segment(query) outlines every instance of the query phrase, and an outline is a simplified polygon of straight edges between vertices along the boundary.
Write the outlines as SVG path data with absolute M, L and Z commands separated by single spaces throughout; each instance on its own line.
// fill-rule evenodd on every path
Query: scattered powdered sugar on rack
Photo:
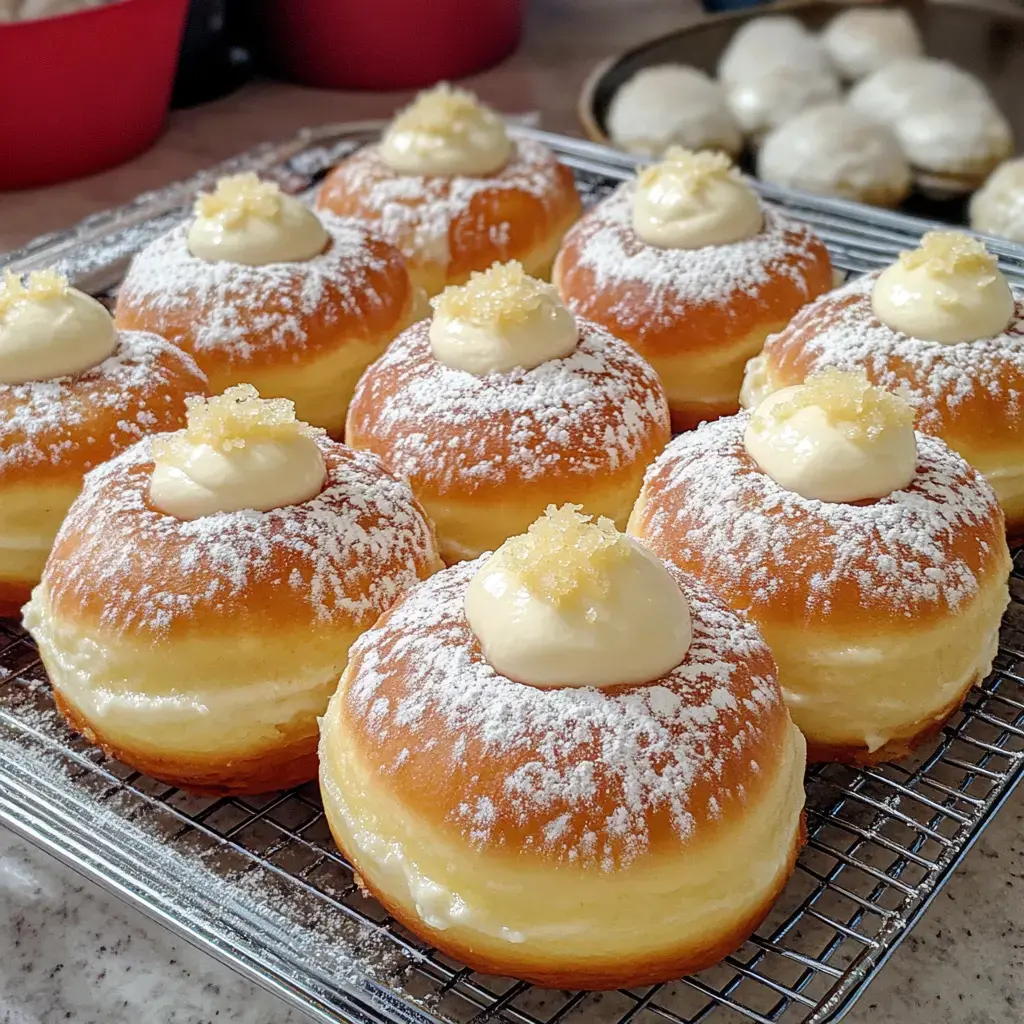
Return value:
M 662 557 L 693 569 L 702 566 L 711 587 L 723 588 L 733 605 L 745 603 L 749 593 L 752 607 L 769 607 L 798 587 L 807 591 L 804 606 L 809 616 L 829 615 L 838 587 L 854 584 L 863 605 L 910 618 L 935 605 L 954 609 L 979 591 L 973 566 L 951 552 L 952 540 L 986 525 L 986 532 L 1002 535 L 997 500 L 984 479 L 938 439 L 918 433 L 918 470 L 910 486 L 864 506 L 807 499 L 785 488 L 759 469 L 745 450 L 743 438 L 749 414 L 742 413 L 676 437 L 649 470 L 630 531 Z M 978 562 L 988 564 L 989 544 L 980 538 Z
M 385 300 L 375 291 L 373 279 L 391 266 L 395 272 L 401 257 L 396 253 L 385 259 L 371 249 L 372 231 L 358 220 L 321 213 L 320 217 L 332 240 L 324 253 L 305 261 L 250 266 L 228 261 L 208 261 L 191 255 L 187 241 L 189 223 L 181 224 L 148 245 L 134 258 L 119 292 L 119 304 L 155 313 L 168 340 L 184 344 L 186 330 L 191 334 L 187 347 L 199 353 L 216 350 L 228 352 L 241 362 L 268 348 L 301 351 L 306 342 L 305 320 L 316 316 L 328 325 L 350 318 L 359 318 L 368 306 L 381 306 Z
M 789 278 L 803 295 L 810 297 L 806 276 L 808 268 L 820 261 L 821 245 L 810 229 L 763 204 L 764 224 L 762 231 L 748 240 L 693 249 L 675 249 L 652 246 L 642 241 L 631 226 L 636 181 L 627 181 L 579 222 L 567 233 L 564 248 L 575 257 L 577 265 L 593 276 L 593 293 L 599 295 L 621 289 L 622 298 L 609 308 L 610 314 L 625 327 L 637 329 L 647 322 L 663 325 L 676 322 L 699 306 L 728 306 L 738 292 L 758 297 L 768 284 L 780 276 Z M 573 262 L 567 258 L 559 268 L 571 303 L 585 313 L 588 302 L 572 298 Z
M 30 467 L 61 466 L 77 451 L 87 452 L 81 466 L 86 469 L 155 431 L 184 424 L 184 411 L 180 390 L 182 380 L 194 382 L 196 387 L 185 394 L 205 392 L 205 379 L 192 357 L 156 335 L 132 331 L 121 331 L 117 350 L 99 365 L 81 374 L 14 385 L 0 384 L 0 473 Z M 93 430 L 112 421 L 116 424 L 108 437 L 95 436 Z
M 715 815 L 716 806 L 691 807 L 693 787 L 703 783 L 722 801 L 743 795 L 727 791 L 724 775 L 749 777 L 749 763 L 774 729 L 780 697 L 774 679 L 757 674 L 773 665 L 758 630 L 699 589 L 677 569 L 671 569 L 688 593 L 693 619 L 693 640 L 682 665 L 652 684 L 609 689 L 582 687 L 542 689 L 510 681 L 488 665 L 464 615 L 464 595 L 481 559 L 437 573 L 402 599 L 389 615 L 358 640 L 351 653 L 345 711 L 368 726 L 360 731 L 365 755 L 385 773 L 458 779 L 448 817 L 472 844 L 503 843 L 502 825 L 523 830 L 522 846 L 543 848 L 562 862 L 597 865 L 608 871 L 631 862 L 648 849 L 652 819 L 667 815 L 680 842 L 692 835 L 695 815 Z
M 418 573 L 436 564 L 432 529 L 414 501 L 408 485 L 386 474 L 376 456 L 319 439 L 329 474 L 322 492 L 307 502 L 265 512 L 250 510 L 214 514 L 186 522 L 153 510 L 148 500 L 152 439 L 148 438 L 86 475 L 83 493 L 72 507 L 56 541 L 57 548 L 74 537 L 74 554 L 52 563 L 45 577 L 53 605 L 65 598 L 83 603 L 96 594 L 106 595 L 99 622 L 107 630 L 162 632 L 174 622 L 205 614 L 249 611 L 249 589 L 256 583 L 290 588 L 309 606 L 312 623 L 357 620 L 368 625 L 403 592 L 418 581 Z
M 362 378 L 352 403 L 349 423 L 354 425 L 353 435 L 386 455 L 391 469 L 411 479 L 427 478 L 439 489 L 500 485 L 509 480 L 531 480 L 557 468 L 562 472 L 589 476 L 631 465 L 651 444 L 652 434 L 668 430 L 668 413 L 662 389 L 654 371 L 635 351 L 592 323 L 580 320 L 580 341 L 573 353 L 532 368 L 479 376 L 449 368 L 434 357 L 429 344 L 429 321 L 421 321 L 403 332 Z
M 1024 301 L 1018 295 L 1015 317 L 1004 333 L 993 338 L 948 345 L 914 338 L 884 325 L 873 312 L 871 296 L 878 272 L 859 277 L 801 310 L 785 330 L 766 339 L 765 352 L 769 366 L 798 359 L 805 376 L 826 367 L 864 371 L 874 383 L 894 390 L 899 386 L 918 411 L 918 427 L 935 433 L 941 427 L 946 409 L 951 412 L 974 394 L 985 393 L 999 400 L 1008 421 L 1024 418 L 1024 395 L 1013 383 L 1024 380 Z
M 385 238 L 414 260 L 426 259 L 446 266 L 450 260 L 449 233 L 453 222 L 469 214 L 474 200 L 480 195 L 513 191 L 530 195 L 546 205 L 565 191 L 559 177 L 559 165 L 550 151 L 538 141 L 515 139 L 513 154 L 507 165 L 496 174 L 482 177 L 427 177 L 400 175 L 383 162 L 376 145 L 366 146 L 337 167 L 325 183 L 322 202 L 329 206 L 332 189 L 359 196 L 362 208 L 377 213 L 374 223 Z M 474 222 L 476 230 L 489 232 L 495 241 L 508 233 L 508 223 L 485 223 L 483 217 Z

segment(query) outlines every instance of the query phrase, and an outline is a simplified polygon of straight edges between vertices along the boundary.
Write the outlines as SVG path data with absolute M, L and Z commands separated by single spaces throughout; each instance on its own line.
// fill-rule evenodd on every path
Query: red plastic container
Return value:
M 0 25 L 0 125 L 3 154 L 0 160 L 0 191 L 40 186 L 91 174 L 126 160 L 148 147 L 161 132 L 169 103 L 188 0 L 119 0 L 108 5 L 43 20 Z
M 324 88 L 385 90 L 416 88 L 471 74 L 499 61 L 516 47 L 521 31 L 525 0 L 269 0 L 264 10 L 266 56 L 277 73 L 293 81 Z

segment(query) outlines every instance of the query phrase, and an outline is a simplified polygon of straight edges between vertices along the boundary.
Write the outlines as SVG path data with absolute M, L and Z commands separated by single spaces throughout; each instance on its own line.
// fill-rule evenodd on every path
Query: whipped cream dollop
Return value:
M 66 278 L 49 269 L 30 273 L 26 285 L 18 274 L 6 270 L 0 290 L 0 384 L 18 384 L 79 374 L 100 364 L 116 350 L 119 338 L 112 317 L 100 302 L 70 286 Z
M 887 326 L 917 339 L 952 344 L 988 338 L 1001 334 L 1014 316 L 1015 301 L 1008 282 L 998 269 L 995 257 L 988 253 L 981 241 L 963 233 L 939 231 L 925 234 L 918 249 L 901 253 L 898 260 L 879 275 L 872 292 L 872 305 L 875 315 Z
M 557 510 L 553 505 L 525 534 L 511 538 L 484 562 L 468 586 L 465 601 L 466 616 L 489 665 L 507 678 L 538 687 L 612 686 L 645 683 L 662 677 L 683 661 L 693 636 L 689 603 L 662 561 L 635 541 L 618 532 L 611 521 L 579 514 L 580 506 L 567 505 Z
M 638 177 L 633 206 L 633 229 L 646 244 L 662 248 L 691 249 L 737 242 L 757 235 L 763 227 L 763 214 L 758 198 L 734 171 L 729 157 L 717 152 L 694 152 L 670 146 L 663 161 L 642 171 Z
M 194 257 L 209 261 L 225 261 L 253 266 L 310 260 L 324 251 L 329 243 L 328 233 L 315 213 L 295 197 L 284 194 L 276 183 L 261 180 L 252 172 L 221 178 L 212 193 L 200 193 L 195 205 L 195 216 L 187 235 L 188 248 Z
M 783 388 L 764 399 L 752 414 L 743 437 L 746 449 L 758 466 L 781 486 L 804 497 L 828 502 L 845 503 L 873 500 L 905 488 L 915 476 L 917 458 L 913 408 L 900 396 L 870 384 L 863 373 L 848 373 L 831 368 L 809 377 L 804 384 Z
M 574 316 L 561 301 L 554 286 L 528 276 L 518 262 L 495 264 L 486 271 L 473 273 L 466 285 L 449 287 L 433 300 L 434 313 L 428 334 L 433 355 L 444 365 L 479 376 L 510 371 L 516 367 L 529 369 L 549 360 L 565 357 L 576 349 L 579 338 L 578 327 Z
M 211 399 L 189 398 L 186 429 L 153 440 L 154 466 L 150 483 L 150 501 L 157 510 L 186 522 L 218 513 L 251 510 L 264 511 L 299 504 L 319 494 L 328 473 L 316 439 L 323 432 L 295 419 L 293 402 L 283 399 L 262 400 L 254 387 L 242 383 Z
M 504 167 L 512 153 L 513 145 L 501 116 L 483 104 L 471 93 L 442 83 L 433 89 L 420 94 L 412 104 L 397 114 L 382 136 L 379 153 L 385 163 L 400 174 L 422 176 L 482 176 L 494 173 Z

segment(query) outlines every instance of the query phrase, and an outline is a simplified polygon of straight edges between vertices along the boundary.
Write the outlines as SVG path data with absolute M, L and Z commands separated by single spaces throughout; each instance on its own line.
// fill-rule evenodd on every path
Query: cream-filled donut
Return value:
M 698 69 L 679 64 L 665 64 L 642 69 L 619 88 L 613 96 L 607 115 L 608 134 L 616 145 L 632 152 L 655 157 L 661 156 L 670 146 L 677 145 L 693 150 L 719 150 L 734 156 L 742 149 L 742 135 L 728 106 L 723 88 Z
M 713 591 L 760 627 L 779 665 L 780 684 L 795 721 L 807 737 L 810 759 L 870 763 L 903 756 L 933 733 L 957 710 L 969 689 L 988 674 L 997 648 L 1000 620 L 1008 601 L 1009 557 L 1001 508 L 985 479 L 938 439 L 913 431 L 913 409 L 902 397 L 871 385 L 863 374 L 828 370 L 773 394 L 751 412 L 721 420 L 675 439 L 649 472 L 628 531 L 661 557 L 706 580 Z
M 572 175 L 541 142 L 510 137 L 501 118 L 469 92 L 443 84 L 418 96 L 413 104 L 398 113 L 378 144 L 364 147 L 335 167 L 324 181 L 316 201 L 318 209 L 363 219 L 404 254 L 414 280 L 432 296 L 451 284 L 464 283 L 473 271 L 482 271 L 497 261 L 518 260 L 533 275 L 546 276 L 562 236 L 583 210 Z
M 440 567 L 431 525 L 406 485 L 390 476 L 375 457 L 332 441 L 296 419 L 291 402 L 260 399 L 250 386 L 239 386 L 208 402 L 192 401 L 187 428 L 141 442 L 87 475 L 83 492 L 69 512 L 25 613 L 25 623 L 39 647 L 59 707 L 72 726 L 124 763 L 162 780 L 198 793 L 258 792 L 290 787 L 315 776 L 317 721 L 346 664 L 349 646 L 401 593 Z
M 1024 531 L 1024 306 L 1013 292 L 980 241 L 953 231 L 926 234 L 920 248 L 904 254 L 891 268 L 856 279 L 801 310 L 786 328 L 766 340 L 763 354 L 748 363 L 741 400 L 750 409 L 774 390 L 803 382 L 809 375 L 827 367 L 863 371 L 876 385 L 902 389 L 916 410 L 918 430 L 940 437 L 985 475 L 1003 505 L 1011 537 Z
M 844 103 L 834 102 L 808 108 L 782 124 L 767 135 L 757 156 L 757 175 L 762 179 L 823 195 L 829 195 L 886 207 L 896 206 L 908 195 L 911 185 L 910 167 L 894 134 L 887 126 Z
M 767 69 L 774 68 L 781 60 L 821 71 L 830 71 L 829 59 L 821 42 L 795 17 L 788 15 L 771 15 L 749 19 L 732 36 L 717 65 L 717 77 L 726 85 L 761 75 Z
M 904 8 L 853 7 L 843 10 L 832 18 L 822 35 L 822 41 L 833 63 L 845 79 L 858 80 L 901 58 L 912 58 L 920 55 L 923 48 L 921 37 L 913 18 Z
M 240 383 L 252 383 L 263 395 L 292 399 L 301 418 L 340 436 L 352 391 L 362 371 L 403 328 L 422 314 L 422 303 L 400 253 L 358 221 L 316 213 L 273 183 L 244 174 L 221 179 L 212 193 L 199 195 L 193 218 L 150 244 L 133 259 L 118 295 L 116 319 L 121 327 L 155 332 L 193 355 L 217 392 Z
M 67 279 L 51 271 L 33 271 L 26 282 L 8 270 L 0 287 L 0 616 L 16 615 L 39 578 L 59 525 L 79 490 L 84 473 L 152 432 L 176 428 L 184 423 L 186 397 L 207 394 L 207 380 L 192 358 L 153 334 L 118 330 L 106 309 L 93 298 L 71 287 Z
M 585 215 L 567 235 L 552 275 L 563 301 L 580 316 L 596 322 L 634 347 L 658 372 L 666 389 L 675 431 L 690 429 L 701 421 L 736 412 L 744 364 L 760 350 L 768 333 L 781 329 L 801 306 L 832 287 L 832 272 L 826 248 L 811 230 L 761 202 L 723 155 L 670 149 L 663 162 L 647 169 Z
M 376 452 L 396 475 L 408 480 L 437 527 L 440 549 L 446 563 L 475 557 L 523 531 L 551 503 L 577 502 L 588 512 L 607 516 L 624 527 L 646 468 L 670 437 L 669 416 L 663 389 L 654 370 L 637 353 L 596 324 L 573 315 L 562 304 L 552 286 L 529 277 L 517 263 L 496 266 L 436 298 L 433 318 L 412 325 L 362 377 L 350 408 L 346 432 L 349 444 Z
M 1001 236 L 1017 242 L 1024 242 L 1024 158 L 1018 158 L 1004 162 L 992 173 L 981 189 L 972 196 L 970 204 L 970 224 L 973 229 L 989 234 Z
M 741 945 L 767 912 L 791 872 L 802 838 L 804 741 L 786 713 L 766 646 L 753 626 L 728 610 L 694 579 L 617 532 L 609 521 L 591 522 L 570 507 L 550 510 L 525 536 L 513 538 L 492 555 L 445 570 L 405 596 L 353 647 L 348 668 L 321 724 L 320 781 L 327 822 L 362 883 L 402 924 L 446 954 L 480 971 L 518 977 L 549 987 L 606 989 L 665 981 L 708 966 Z

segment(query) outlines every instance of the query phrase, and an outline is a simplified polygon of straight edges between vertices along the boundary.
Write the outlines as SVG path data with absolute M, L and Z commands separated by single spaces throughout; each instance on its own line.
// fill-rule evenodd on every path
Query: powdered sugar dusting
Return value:
M 386 451 L 390 467 L 410 479 L 427 477 L 438 488 L 488 486 L 541 477 L 556 465 L 569 474 L 586 475 L 630 465 L 652 446 L 652 437 L 668 435 L 668 411 L 663 391 L 655 372 L 632 349 L 592 323 L 580 320 L 580 342 L 572 354 L 534 367 L 480 377 L 444 366 L 430 351 L 428 320 L 408 328 L 363 376 L 350 409 L 351 436 L 379 451 Z
M 307 345 L 307 321 L 314 317 L 327 326 L 360 317 L 363 310 L 394 301 L 376 292 L 375 281 L 382 273 L 399 274 L 401 258 L 397 252 L 384 256 L 365 223 L 324 213 L 320 217 L 331 239 L 323 254 L 306 261 L 249 266 L 228 261 L 208 261 L 192 256 L 187 243 L 189 223 L 179 225 L 147 246 L 133 260 L 119 293 L 119 310 L 146 310 L 159 322 L 161 335 L 198 353 L 218 351 L 241 363 L 270 348 L 300 354 Z
M 610 314 L 625 327 L 640 331 L 645 323 L 659 325 L 677 323 L 697 306 L 728 306 L 738 292 L 756 297 L 778 276 L 788 277 L 807 300 L 813 297 L 807 281 L 807 270 L 821 261 L 821 245 L 809 228 L 789 220 L 773 208 L 764 205 L 764 227 L 755 237 L 729 244 L 692 249 L 668 249 L 648 245 L 638 237 L 631 224 L 636 181 L 626 182 L 581 220 L 568 232 L 564 246 L 575 254 L 578 265 L 593 274 L 593 292 L 620 291 L 622 296 L 610 309 Z M 563 280 L 568 281 L 573 268 L 569 262 L 562 265 Z M 571 304 L 574 287 L 565 288 Z M 574 303 L 585 313 L 580 299 Z
M 384 237 L 415 262 L 425 259 L 446 266 L 450 260 L 449 233 L 454 222 L 469 215 L 474 199 L 486 193 L 518 192 L 533 196 L 548 208 L 555 199 L 562 201 L 564 189 L 559 176 L 559 165 L 549 149 L 535 140 L 514 140 L 513 155 L 505 167 L 494 175 L 479 177 L 428 177 L 399 175 L 384 162 L 376 145 L 365 147 L 337 166 L 327 181 L 318 203 L 330 208 L 332 190 L 349 195 L 359 195 L 363 210 L 376 213 L 374 224 Z M 498 244 L 509 238 L 510 224 L 481 216 L 475 229 Z
M 758 468 L 745 450 L 743 437 L 749 413 L 711 423 L 676 438 L 648 471 L 638 521 L 630 530 L 662 557 L 688 567 L 703 566 L 710 586 L 726 588 L 732 604 L 739 594 L 749 594 L 752 608 L 768 607 L 793 596 L 794 587 L 801 588 L 800 612 L 816 619 L 831 612 L 839 591 L 852 588 L 862 605 L 910 617 L 935 606 L 955 608 L 978 592 L 977 565 L 989 563 L 986 536 L 1002 536 L 1002 522 L 996 498 L 982 477 L 938 440 L 919 433 L 917 475 L 907 488 L 864 506 L 810 500 L 782 487 Z M 973 564 L 953 552 L 955 539 L 980 531 Z
M 409 594 L 352 648 L 344 712 L 373 726 L 361 731 L 369 760 L 381 773 L 445 775 L 459 786 L 447 820 L 472 844 L 504 843 L 509 822 L 519 833 L 507 842 L 549 851 L 559 862 L 595 865 L 609 871 L 641 856 L 650 844 L 652 819 L 666 818 L 679 842 L 692 835 L 695 814 L 706 814 L 707 798 L 691 809 L 691 794 L 696 786 L 710 786 L 721 801 L 730 798 L 726 776 L 743 777 L 753 752 L 775 731 L 780 698 L 767 649 L 757 630 L 696 587 L 691 579 L 672 569 L 691 602 L 694 638 L 683 664 L 653 684 L 610 689 L 578 688 L 542 689 L 515 683 L 489 667 L 462 610 L 466 588 L 480 560 L 442 571 Z M 446 737 L 443 751 L 431 744 L 438 734 Z
M 181 425 L 184 421 L 184 396 L 205 393 L 205 378 L 192 358 L 155 334 L 121 330 L 116 351 L 96 367 L 81 374 L 15 385 L 0 384 L 0 472 L 63 466 L 73 457 L 87 469 L 152 432 Z
M 884 325 L 873 313 L 871 295 L 878 273 L 871 273 L 858 278 L 802 310 L 785 330 L 768 338 L 764 349 L 770 365 L 782 359 L 799 359 L 804 376 L 829 366 L 864 371 L 874 383 L 893 389 L 901 386 L 918 411 L 918 427 L 929 432 L 941 432 L 943 421 L 974 395 L 986 394 L 996 401 L 1007 421 L 1024 428 L 1024 301 L 1018 296 L 1014 319 L 1004 333 L 993 338 L 947 345 L 913 338 Z
M 311 625 L 353 620 L 369 626 L 398 596 L 438 564 L 431 528 L 406 484 L 385 473 L 377 457 L 320 438 L 319 443 L 329 472 L 323 491 L 307 502 L 266 512 L 251 510 L 213 514 L 187 523 L 153 510 L 148 502 L 152 439 L 147 439 L 87 475 L 83 491 L 58 534 L 55 549 L 66 545 L 74 553 L 55 556 L 44 575 L 54 605 L 64 599 L 85 602 L 95 595 L 103 595 L 100 625 L 114 632 L 129 630 L 158 633 L 193 617 L 252 614 L 252 587 L 288 588 L 295 602 L 308 608 Z

